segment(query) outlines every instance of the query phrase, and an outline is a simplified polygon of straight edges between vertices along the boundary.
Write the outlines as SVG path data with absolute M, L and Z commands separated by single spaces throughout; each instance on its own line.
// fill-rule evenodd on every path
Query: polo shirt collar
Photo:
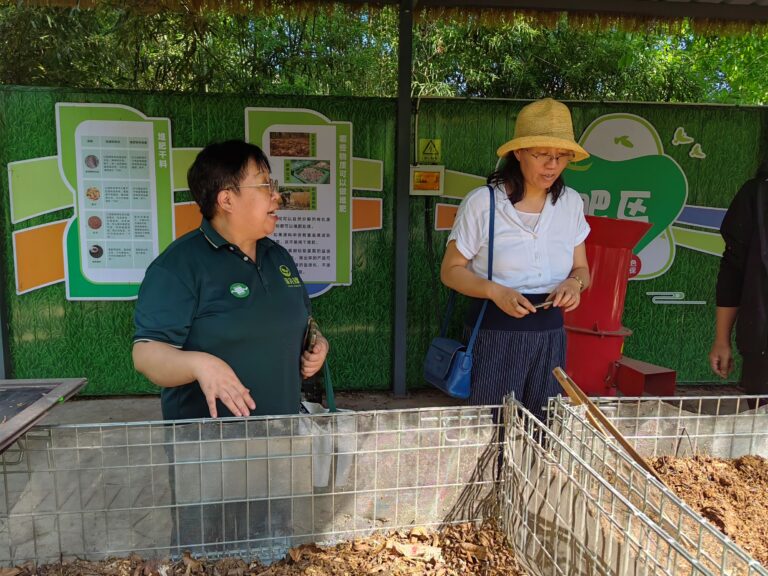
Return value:
M 199 229 L 207 240 L 214 248 L 218 249 L 231 244 L 225 240 L 215 229 L 207 218 L 203 218 Z
M 211 246 L 216 249 L 229 246 L 232 244 L 219 234 L 208 219 L 203 218 L 199 229 Z M 267 237 L 260 239 L 257 243 L 257 252 L 261 253 L 271 247 L 275 244 L 273 240 Z

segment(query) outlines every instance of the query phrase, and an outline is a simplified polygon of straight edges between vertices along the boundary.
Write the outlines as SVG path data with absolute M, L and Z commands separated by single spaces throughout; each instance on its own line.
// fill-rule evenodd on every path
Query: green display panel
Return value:
M 153 393 L 158 389 L 133 371 L 131 355 L 133 301 L 73 299 L 61 272 L 42 267 L 32 286 L 19 282 L 16 255 L 25 249 L 31 260 L 47 255 L 33 243 L 24 244 L 25 235 L 61 237 L 60 253 L 83 247 L 78 238 L 66 232 L 66 222 L 77 222 L 77 199 L 62 167 L 56 104 L 73 103 L 129 109 L 141 114 L 139 122 L 162 122 L 172 135 L 171 204 L 178 208 L 189 200 L 184 175 L 198 149 L 212 141 L 243 137 L 264 144 L 247 130 L 246 109 L 308 110 L 336 126 L 349 126 L 353 147 L 351 195 L 356 200 L 368 200 L 378 211 L 378 222 L 357 224 L 343 241 L 345 263 L 337 272 L 333 288 L 313 299 L 314 314 L 331 342 L 330 362 L 336 386 L 343 389 L 386 390 L 391 385 L 394 297 L 395 100 L 380 99 L 273 96 L 251 97 L 105 92 L 0 87 L 0 164 L 8 169 L 8 178 L 0 178 L 1 252 L 12 378 L 88 378 L 87 395 Z M 634 104 L 570 103 L 576 136 L 594 156 L 564 172 L 566 181 L 582 195 L 587 213 L 624 218 L 648 217 L 653 227 L 638 249 L 634 277 L 629 286 L 623 323 L 634 332 L 626 341 L 626 355 L 677 370 L 679 383 L 713 381 L 706 359 L 713 333 L 714 289 L 722 244 L 716 229 L 726 207 L 743 182 L 754 174 L 768 136 L 766 112 L 760 109 Z M 444 197 L 414 196 L 409 199 L 407 387 L 422 387 L 421 367 L 428 342 L 436 334 L 447 292 L 439 282 L 439 266 L 448 232 L 440 227 L 440 210 L 453 208 L 496 167 L 495 149 L 513 135 L 516 115 L 525 102 L 446 100 L 421 101 L 415 140 L 440 141 L 440 163 L 446 168 Z M 319 192 L 303 181 L 284 183 L 294 195 L 306 188 L 309 209 L 316 209 Z M 165 215 L 156 230 L 163 246 L 174 232 Z M 305 145 L 319 158 L 320 142 L 310 136 Z M 296 179 L 307 166 L 290 164 L 286 170 Z M 337 137 L 336 164 L 343 162 Z

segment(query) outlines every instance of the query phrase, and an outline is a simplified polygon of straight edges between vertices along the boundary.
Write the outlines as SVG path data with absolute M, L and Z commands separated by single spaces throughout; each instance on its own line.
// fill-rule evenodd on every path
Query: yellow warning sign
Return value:
M 418 156 L 418 164 L 441 164 L 441 139 L 419 139 Z

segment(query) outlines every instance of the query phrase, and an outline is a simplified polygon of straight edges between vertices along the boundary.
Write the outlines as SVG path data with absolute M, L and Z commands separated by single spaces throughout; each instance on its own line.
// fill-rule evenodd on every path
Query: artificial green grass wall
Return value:
M 386 389 L 390 383 L 393 291 L 391 280 L 394 263 L 392 245 L 395 102 L 376 99 L 352 99 L 293 97 L 204 96 L 118 92 L 84 92 L 65 90 L 13 88 L 0 88 L 0 164 L 57 154 L 54 106 L 56 102 L 101 102 L 131 106 L 147 115 L 171 118 L 173 147 L 200 147 L 211 141 L 245 137 L 244 108 L 250 106 L 310 108 L 334 120 L 352 121 L 354 128 L 354 156 L 384 161 L 384 193 L 355 191 L 355 196 L 383 196 L 383 230 L 354 233 L 352 286 L 336 288 L 313 301 L 313 309 L 323 330 L 332 342 L 331 362 L 336 384 L 341 388 Z M 2 225 L 2 261 L 12 378 L 44 378 L 87 377 L 89 384 L 83 393 L 92 395 L 154 393 L 159 390 L 133 370 L 130 353 L 133 331 L 133 301 L 66 301 L 63 282 L 16 296 L 11 232 L 72 216 L 70 208 L 11 225 L 7 176 L 0 179 L 0 214 Z M 182 193 L 177 195 L 177 201 L 189 199 Z
M 56 102 L 100 102 L 129 105 L 150 116 L 171 118 L 173 147 L 200 147 L 211 141 L 244 136 L 243 108 L 250 106 L 309 108 L 336 120 L 353 122 L 355 157 L 383 160 L 384 188 L 382 193 L 354 191 L 355 196 L 383 197 L 383 229 L 353 233 L 353 284 L 336 288 L 312 301 L 316 316 L 332 343 L 331 364 L 337 388 L 361 390 L 389 389 L 391 377 L 393 325 L 395 117 L 395 100 L 284 96 L 239 96 L 160 94 L 0 87 L 0 164 L 57 154 L 54 107 Z M 89 395 L 151 393 L 158 390 L 133 371 L 130 356 L 133 302 L 67 302 L 62 282 L 19 296 L 15 294 L 11 232 L 72 216 L 71 208 L 10 225 L 7 177 L 0 181 L 1 260 L 12 373 L 13 378 L 87 377 Z M 688 180 L 688 205 L 725 207 L 746 178 L 754 174 L 766 135 L 766 115 L 763 110 L 722 107 L 628 104 L 571 103 L 577 136 L 598 116 L 615 112 L 637 114 L 654 125 L 664 144 L 664 151 L 680 165 Z M 679 382 L 713 381 L 706 359 L 713 331 L 715 281 L 719 258 L 678 246 L 673 267 L 658 279 L 630 282 L 623 323 L 635 332 L 626 342 L 625 354 L 639 359 L 677 369 Z M 418 106 L 418 138 L 441 138 L 445 168 L 485 177 L 496 165 L 495 149 L 513 135 L 515 116 L 524 103 L 507 101 L 424 100 Z M 437 331 L 447 291 L 439 284 L 438 272 L 447 233 L 433 230 L 435 198 L 413 196 L 410 201 L 407 362 L 408 388 L 422 387 L 421 365 L 429 340 Z M 707 150 L 706 162 L 689 157 L 690 148 L 670 145 L 674 132 L 681 125 Z M 706 301 L 705 306 L 654 305 L 647 292 L 684 292 L 687 300 Z
M 753 177 L 760 160 L 767 157 L 768 116 L 765 109 L 716 106 L 570 102 L 576 139 L 592 121 L 605 114 L 626 113 L 643 117 L 655 127 L 664 146 L 664 152 L 675 160 L 686 175 L 688 186 L 687 205 L 725 208 L 746 179 Z M 707 357 L 714 333 L 715 286 L 720 257 L 677 246 L 673 266 L 659 278 L 629 282 L 622 323 L 634 332 L 625 342 L 624 353 L 628 356 L 677 370 L 677 378 L 680 383 L 712 382 L 718 379 L 710 370 Z M 447 168 L 486 176 L 496 167 L 496 147 L 513 137 L 516 114 L 526 102 L 440 100 L 423 100 L 419 106 L 418 138 L 441 138 L 443 158 Z M 439 270 L 439 261 L 448 232 L 434 232 L 432 242 L 438 259 L 433 268 L 423 265 L 429 262 L 422 212 L 434 202 L 428 198 L 412 198 L 409 264 L 409 349 L 408 364 L 409 382 L 418 382 L 423 353 L 437 330 L 431 285 Z M 691 146 L 674 146 L 672 140 L 677 127 L 683 127 L 706 152 L 706 160 L 690 157 Z M 654 304 L 648 292 L 683 292 L 685 301 L 705 301 L 704 305 Z M 730 379 L 738 380 L 738 368 Z M 564 175 L 567 185 L 570 177 L 567 170 Z M 681 229 L 695 227 L 677 224 Z M 442 291 L 441 304 L 446 301 Z

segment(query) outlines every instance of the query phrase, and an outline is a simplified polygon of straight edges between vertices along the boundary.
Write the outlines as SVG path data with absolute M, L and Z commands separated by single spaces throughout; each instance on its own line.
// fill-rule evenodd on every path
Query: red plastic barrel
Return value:
M 615 392 L 612 385 L 615 369 L 615 363 L 621 356 L 624 338 L 632 332 L 621 325 L 627 287 L 632 250 L 650 228 L 652 224 L 642 222 L 601 217 L 587 216 L 591 231 L 586 241 L 586 251 L 590 268 L 591 282 L 589 289 L 582 294 L 579 308 L 565 315 L 565 325 L 568 339 L 567 344 L 566 369 L 571 377 L 588 395 L 611 395 Z
M 566 326 L 567 339 L 566 370 L 569 375 L 586 394 L 596 396 L 615 396 L 614 382 L 616 374 L 616 362 L 621 358 L 625 337 L 631 335 L 631 330 L 624 328 L 617 331 L 588 331 Z

